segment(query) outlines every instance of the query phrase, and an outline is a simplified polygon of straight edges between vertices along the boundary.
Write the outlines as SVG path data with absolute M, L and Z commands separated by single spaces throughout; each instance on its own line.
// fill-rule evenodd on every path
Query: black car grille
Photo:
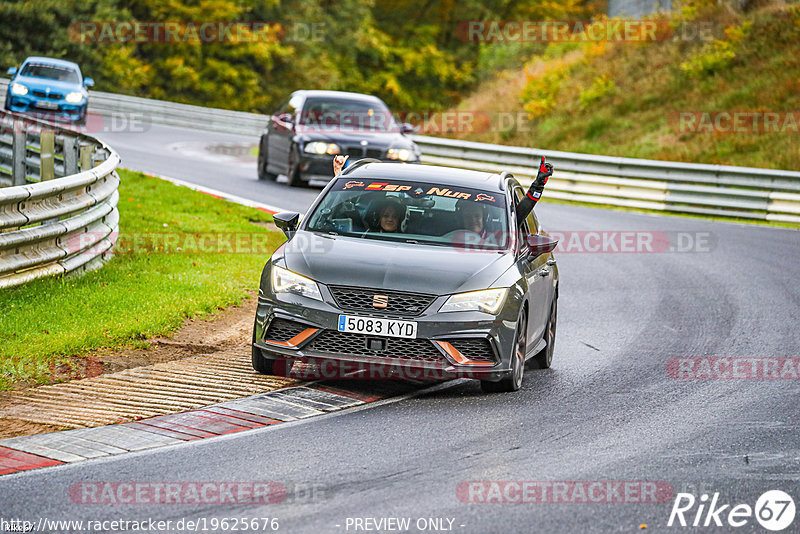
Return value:
M 346 154 L 352 157 L 354 160 L 364 158 L 366 157 L 379 159 L 383 157 L 385 150 L 378 148 L 365 148 L 357 146 L 353 147 L 346 147 Z
M 342 310 L 351 311 L 361 311 L 405 317 L 415 317 L 420 315 L 429 307 L 436 297 L 431 295 L 373 289 L 367 289 L 339 286 L 328 286 L 337 304 Z M 373 300 L 376 295 L 388 296 L 387 306 L 383 308 L 373 307 Z
M 465 357 L 473 361 L 494 363 L 497 361 L 491 345 L 488 339 L 482 338 L 475 338 L 471 339 L 452 339 L 447 341 Z
M 282 342 L 287 341 L 304 331 L 307 327 L 300 323 L 293 321 L 279 318 L 275 318 L 270 324 L 266 333 L 265 338 L 268 341 L 273 341 Z
M 63 96 L 62 94 L 54 93 L 47 94 L 46 92 L 34 90 L 33 93 L 34 96 L 42 98 L 48 98 L 52 100 L 60 100 Z
M 429 340 L 405 338 L 383 338 L 386 342 L 385 350 L 378 351 L 367 349 L 367 342 L 368 336 L 360 334 L 339 332 L 331 330 L 326 330 L 313 339 L 307 350 L 316 352 L 349 356 L 374 357 L 392 358 L 415 361 L 443 363 L 447 361 L 442 354 Z

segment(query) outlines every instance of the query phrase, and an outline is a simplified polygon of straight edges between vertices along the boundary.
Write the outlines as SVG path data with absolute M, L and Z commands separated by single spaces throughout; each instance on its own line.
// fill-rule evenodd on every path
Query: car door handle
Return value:
M 550 272 L 547 268 L 543 268 L 538 271 L 540 275 L 540 276 L 545 277 L 549 275 L 550 273 Z
M 545 263 L 549 266 L 555 265 L 556 264 L 556 260 L 553 258 L 551 258 Z

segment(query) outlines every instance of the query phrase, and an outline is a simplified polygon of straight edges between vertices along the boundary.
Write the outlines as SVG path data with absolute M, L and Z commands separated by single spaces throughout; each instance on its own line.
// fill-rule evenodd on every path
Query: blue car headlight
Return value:
M 19 83 L 13 83 L 11 86 L 11 92 L 13 95 L 22 96 L 26 95 L 29 91 L 27 87 Z
M 66 102 L 73 104 L 78 104 L 82 102 L 84 98 L 83 93 L 75 91 L 77 92 L 71 92 L 67 94 L 65 98 Z

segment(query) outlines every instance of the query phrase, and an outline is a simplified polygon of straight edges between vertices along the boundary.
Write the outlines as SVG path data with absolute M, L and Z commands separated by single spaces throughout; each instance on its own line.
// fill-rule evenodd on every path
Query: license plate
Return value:
M 46 101 L 37 101 L 36 104 L 37 107 L 44 109 L 54 110 L 58 109 L 58 103 Z
M 417 332 L 417 323 L 412 321 L 404 321 L 388 319 L 362 317 L 345 315 L 340 315 L 338 323 L 338 332 L 356 333 L 388 337 L 416 338 Z

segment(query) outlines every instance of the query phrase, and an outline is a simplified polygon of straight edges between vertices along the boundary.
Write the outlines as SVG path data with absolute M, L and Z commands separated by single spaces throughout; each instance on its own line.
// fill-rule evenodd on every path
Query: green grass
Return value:
M 117 249 L 121 252 L 100 269 L 80 277 L 53 278 L 35 281 L 20 287 L 0 291 L 0 389 L 9 389 L 22 383 L 44 383 L 52 380 L 54 366 L 70 363 L 71 357 L 99 348 L 143 347 L 145 338 L 176 331 L 186 318 L 212 313 L 223 307 L 239 303 L 258 286 L 261 269 L 270 254 L 285 238 L 277 232 L 270 232 L 258 224 L 272 221 L 271 215 L 259 210 L 238 205 L 137 173 L 120 170 L 120 236 Z M 211 246 L 211 236 L 200 242 L 206 247 L 192 250 L 192 242 L 203 235 L 231 237 L 229 246 Z M 257 253 L 251 253 L 244 238 L 255 236 L 259 247 Z M 148 244 L 166 242 L 168 247 L 155 247 Z M 230 253 L 231 248 L 249 253 Z

